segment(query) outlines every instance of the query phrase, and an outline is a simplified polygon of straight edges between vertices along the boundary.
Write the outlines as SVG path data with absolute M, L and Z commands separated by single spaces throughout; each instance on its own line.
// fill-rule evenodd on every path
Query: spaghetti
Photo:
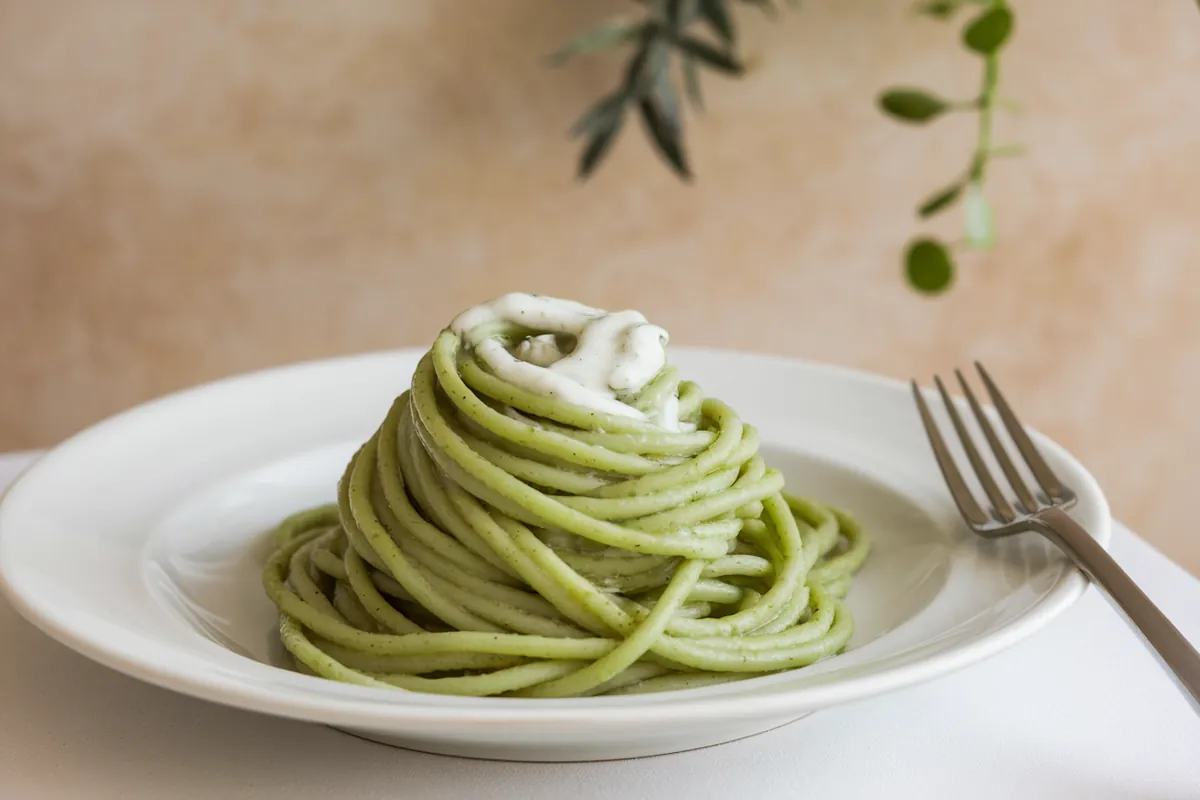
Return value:
M 296 514 L 282 523 L 262 580 L 279 611 L 281 640 L 300 668 L 326 678 L 371 686 L 471 696 L 566 697 L 685 689 L 809 665 L 846 647 L 854 625 L 842 598 L 868 547 L 856 522 L 835 509 L 785 493 L 783 477 L 759 456 L 759 435 L 722 401 L 706 397 L 654 351 L 667 337 L 634 311 L 623 317 L 548 298 L 512 295 L 463 315 L 438 338 L 376 432 L 352 458 L 338 487 L 337 503 Z

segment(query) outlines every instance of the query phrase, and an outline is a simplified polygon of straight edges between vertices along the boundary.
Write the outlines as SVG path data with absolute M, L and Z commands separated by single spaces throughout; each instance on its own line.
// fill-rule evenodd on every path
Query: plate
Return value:
M 942 483 L 905 384 L 855 371 L 766 356 L 676 347 L 671 357 L 685 375 L 730 404 L 761 431 L 768 460 L 785 474 L 790 490 L 842 506 L 859 517 L 875 546 L 848 597 L 857 629 L 846 653 L 803 669 L 715 687 L 659 694 L 573 699 L 460 698 L 345 685 L 288 671 L 275 635 L 276 612 L 259 587 L 271 526 L 293 510 L 332 499 L 336 480 L 355 447 L 373 432 L 396 394 L 405 389 L 421 350 L 373 354 L 272 369 L 195 388 L 137 407 L 86 430 L 44 456 L 19 479 L 0 505 L 0 579 L 15 608 L 46 633 L 89 658 L 152 684 L 229 706 L 333 726 L 391 744 L 445 754 L 520 760 L 591 760 L 667 753 L 728 741 L 776 727 L 815 711 L 934 678 L 994 654 L 1033 633 L 1081 597 L 1087 582 L 1052 546 L 1033 534 L 998 542 L 982 542 L 963 527 Z M 1073 515 L 1105 544 L 1111 525 L 1107 503 L 1094 478 L 1062 448 L 1035 434 L 1054 470 L 1080 494 Z

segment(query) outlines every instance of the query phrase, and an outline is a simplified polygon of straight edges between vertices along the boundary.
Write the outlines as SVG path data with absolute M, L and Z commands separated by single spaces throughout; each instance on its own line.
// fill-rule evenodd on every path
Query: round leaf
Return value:
M 954 273 L 953 263 L 944 245 L 934 239 L 925 238 L 916 240 L 909 245 L 906 255 L 906 276 L 910 285 L 919 292 L 930 294 L 937 294 L 946 290 L 952 284 Z
M 983 55 L 989 55 L 998 51 L 1011 35 L 1013 24 L 1013 16 L 1010 10 L 1004 7 L 995 7 L 985 12 L 973 20 L 964 30 L 963 41 L 967 48 Z
M 933 119 L 945 112 L 949 105 L 943 100 L 921 89 L 895 88 L 884 92 L 879 98 L 879 105 L 885 112 L 898 119 L 909 122 L 922 123 Z

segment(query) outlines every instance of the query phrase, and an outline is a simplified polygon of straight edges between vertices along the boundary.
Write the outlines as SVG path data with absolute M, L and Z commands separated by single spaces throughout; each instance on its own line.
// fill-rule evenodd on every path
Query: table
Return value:
M 1086 798 L 1090 800 L 1200 798 L 1200 720 L 1094 589 L 1078 605 L 1031 639 L 980 665 L 917 687 L 815 714 L 787 727 L 731 744 L 664 757 L 590 764 L 523 764 L 465 760 L 407 752 L 356 739 L 331 729 L 231 710 L 148 686 L 85 660 L 40 633 L 0 600 L 0 798 L 263 798 L 368 800 L 374 798 L 520 798 L 524 800 L 606 798 L 922 798 Z M 1119 524 L 1111 547 L 1116 556 L 1192 641 L 1200 641 L 1200 583 Z M 0 488 L 33 459 L 33 454 L 0 455 Z

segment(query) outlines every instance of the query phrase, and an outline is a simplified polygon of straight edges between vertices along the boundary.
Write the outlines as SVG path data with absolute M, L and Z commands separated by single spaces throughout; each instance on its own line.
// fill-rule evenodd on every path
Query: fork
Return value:
M 913 395 L 937 462 L 959 512 L 972 531 L 986 539 L 995 539 L 1033 530 L 1057 545 L 1091 581 L 1097 584 L 1154 653 L 1190 701 L 1194 711 L 1200 715 L 1200 654 L 1106 551 L 1084 528 L 1065 512 L 1077 500 L 1074 492 L 1057 478 L 982 365 L 974 364 L 1006 431 L 1042 492 L 1032 491 L 1010 458 L 1008 451 L 960 370 L 954 370 L 971 412 L 1016 499 L 1011 502 L 989 469 L 940 377 L 933 379 L 964 452 L 990 506 L 985 510 L 974 497 L 943 438 L 917 382 L 912 380 Z

